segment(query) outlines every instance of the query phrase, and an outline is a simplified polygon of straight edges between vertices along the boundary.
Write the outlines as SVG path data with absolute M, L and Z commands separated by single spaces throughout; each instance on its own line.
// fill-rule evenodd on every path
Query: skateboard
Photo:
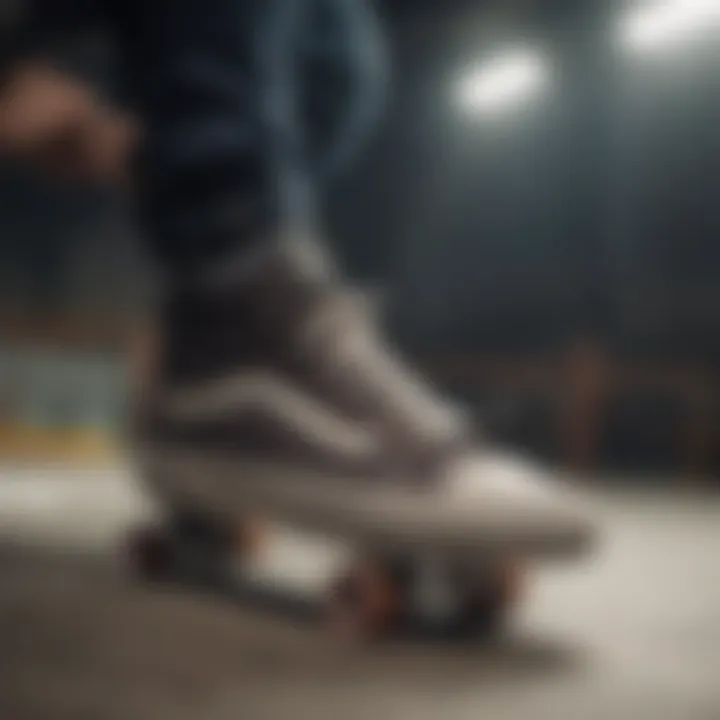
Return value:
M 193 513 L 174 512 L 164 519 L 138 527 L 129 535 L 128 556 L 133 574 L 143 582 L 189 584 L 274 608 L 300 612 L 317 620 L 338 636 L 367 642 L 405 635 L 479 641 L 492 640 L 503 631 L 523 592 L 522 563 L 515 558 L 499 557 L 470 565 L 449 553 L 401 552 L 363 549 L 358 542 L 316 534 L 264 519 L 241 518 L 231 522 Z
M 156 452 L 144 466 L 144 477 L 166 498 L 175 498 L 166 518 L 142 527 L 130 536 L 129 563 L 138 576 L 148 580 L 183 580 L 262 601 L 265 606 L 275 604 L 309 611 L 338 633 L 363 638 L 380 638 L 408 632 L 481 639 L 492 638 L 502 631 L 526 588 L 523 569 L 530 563 L 584 557 L 594 544 L 594 530 L 585 523 L 527 522 L 526 518 L 504 521 L 516 506 L 515 495 L 521 478 L 532 475 L 532 466 L 486 455 L 483 467 L 471 457 L 467 474 L 457 473 L 444 489 L 416 490 L 390 484 L 375 486 L 306 477 L 291 483 L 277 473 L 262 473 L 262 467 L 245 469 L 242 482 L 237 482 L 238 466 L 231 461 Z M 506 489 L 493 503 L 475 501 L 477 491 L 492 481 Z M 227 507 L 243 508 L 244 516 L 228 515 Z

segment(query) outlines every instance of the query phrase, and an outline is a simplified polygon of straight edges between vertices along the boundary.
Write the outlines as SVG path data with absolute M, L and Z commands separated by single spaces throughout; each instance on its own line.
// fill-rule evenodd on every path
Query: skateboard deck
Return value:
M 521 563 L 506 557 L 470 570 L 439 554 L 370 554 L 344 539 L 302 531 L 282 523 L 244 519 L 232 527 L 204 519 L 197 523 L 195 532 L 173 526 L 172 519 L 138 527 L 131 535 L 129 553 L 133 572 L 144 581 L 162 582 L 216 592 L 242 601 L 321 622 L 340 635 L 371 639 L 410 634 L 486 640 L 500 633 L 522 593 Z

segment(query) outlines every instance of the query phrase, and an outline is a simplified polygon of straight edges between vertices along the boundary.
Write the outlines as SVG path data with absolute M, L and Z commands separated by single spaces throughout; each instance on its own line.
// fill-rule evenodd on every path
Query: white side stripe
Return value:
M 361 458 L 375 455 L 381 447 L 379 434 L 365 425 L 347 420 L 330 411 L 300 389 L 296 388 L 280 377 L 266 371 L 257 371 L 205 383 L 203 387 L 186 390 L 179 390 L 169 393 L 162 404 L 165 416 L 173 420 L 206 422 L 222 419 L 235 414 L 257 413 L 279 420 L 288 430 L 322 450 Z

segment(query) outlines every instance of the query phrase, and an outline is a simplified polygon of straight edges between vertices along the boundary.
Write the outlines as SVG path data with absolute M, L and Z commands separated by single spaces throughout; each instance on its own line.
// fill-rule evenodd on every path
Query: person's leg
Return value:
M 310 5 L 300 47 L 303 58 L 303 90 L 301 94 L 299 111 L 303 120 L 303 143 L 309 150 L 315 177 L 324 185 L 344 173 L 366 145 L 386 107 L 390 77 L 388 52 L 380 19 L 365 0 L 313 0 Z
M 484 532 L 483 524 L 459 525 L 443 503 L 386 505 L 372 496 L 336 491 L 369 480 L 447 485 L 490 472 L 478 481 L 486 495 L 482 510 L 497 533 L 496 508 L 510 508 L 505 531 L 518 533 L 527 551 L 547 538 L 576 545 L 584 539 L 585 527 L 574 514 L 560 511 L 535 493 L 500 488 L 494 463 L 475 458 L 470 427 L 458 412 L 413 375 L 378 337 L 365 309 L 318 244 L 310 164 L 298 122 L 297 43 L 307 2 L 284 0 L 177 0 L 154 3 L 124 0 L 116 14 L 130 82 L 147 135 L 136 173 L 146 232 L 168 278 L 168 301 L 163 312 L 162 356 L 154 391 L 148 399 L 137 437 L 150 478 L 167 498 L 231 515 L 246 501 L 325 524 L 325 529 L 348 527 L 361 516 L 369 532 L 381 517 L 410 531 L 427 525 L 448 533 Z
M 152 250 L 163 267 L 178 271 L 209 263 L 245 241 L 311 220 L 315 211 L 314 183 L 328 180 L 341 171 L 362 147 L 380 115 L 387 86 L 388 67 L 380 23 L 366 0 L 225 0 L 200 7 L 196 4 L 182 1 L 173 6 L 172 27 L 160 31 L 168 8 L 117 2 L 112 5 L 130 92 L 146 123 L 147 135 L 141 173 L 148 192 L 142 197 Z M 234 220 L 208 238 L 208 229 L 229 205 Z
M 140 207 L 148 244 L 160 265 L 173 279 L 200 275 L 202 270 L 216 266 L 244 246 L 265 241 L 288 227 L 291 215 L 306 211 L 296 201 L 295 188 L 303 166 L 292 117 L 286 110 L 293 87 L 288 73 L 293 47 L 293 34 L 305 2 L 287 2 L 283 0 L 211 0 L 201 3 L 185 0 L 153 2 L 115 0 L 111 3 L 113 28 L 117 36 L 129 96 L 143 122 L 145 139 L 137 165 Z

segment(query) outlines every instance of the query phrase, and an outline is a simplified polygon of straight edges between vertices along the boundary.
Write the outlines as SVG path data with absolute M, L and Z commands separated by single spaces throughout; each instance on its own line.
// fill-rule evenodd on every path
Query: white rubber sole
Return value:
M 586 555 L 593 545 L 594 527 L 581 513 L 565 506 L 562 496 L 555 498 L 549 493 L 524 493 L 513 487 L 498 490 L 498 482 L 504 482 L 494 461 L 476 462 L 478 492 L 469 493 L 467 472 L 456 484 L 462 491 L 453 492 L 452 481 L 441 490 L 415 489 L 398 485 L 351 481 L 272 462 L 263 462 L 215 456 L 167 446 L 146 446 L 137 453 L 140 471 L 149 487 L 161 499 L 181 499 L 213 513 L 224 515 L 244 514 L 266 516 L 313 531 L 345 538 L 384 553 L 415 551 L 491 557 L 502 555 L 532 559 L 573 559 Z

